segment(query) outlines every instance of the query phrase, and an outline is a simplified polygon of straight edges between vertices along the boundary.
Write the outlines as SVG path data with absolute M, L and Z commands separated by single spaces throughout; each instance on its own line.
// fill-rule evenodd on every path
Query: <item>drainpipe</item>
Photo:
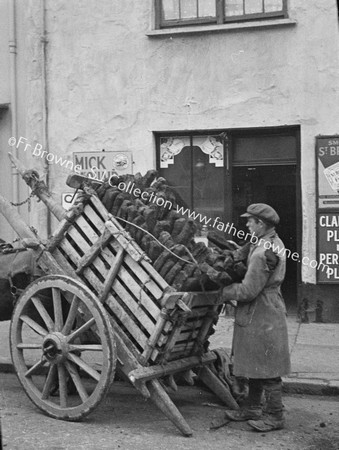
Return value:
M 42 49 L 42 89 L 43 111 L 42 113 L 43 117 L 43 141 L 42 143 L 43 149 L 49 152 L 48 143 L 48 97 L 47 74 L 47 42 L 46 15 L 45 0 L 41 0 L 42 26 L 42 33 L 41 37 Z M 48 190 L 49 188 L 50 176 L 49 161 L 44 157 L 44 168 L 45 182 Z M 47 237 L 51 236 L 51 213 L 49 209 L 47 209 L 46 223 L 46 227 Z
M 9 8 L 9 53 L 10 87 L 10 97 L 11 119 L 11 133 L 13 137 L 18 138 L 17 133 L 18 128 L 17 121 L 17 85 L 16 62 L 16 51 L 17 47 L 16 38 L 16 25 L 15 4 L 15 0 L 9 0 L 8 4 Z M 11 173 L 12 195 L 13 202 L 19 203 L 19 172 L 13 167 Z M 18 150 L 15 145 L 12 150 L 12 151 L 17 158 L 18 156 Z

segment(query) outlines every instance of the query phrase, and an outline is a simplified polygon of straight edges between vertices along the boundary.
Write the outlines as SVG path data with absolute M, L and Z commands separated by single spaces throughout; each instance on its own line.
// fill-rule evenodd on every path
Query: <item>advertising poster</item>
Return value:
M 317 236 L 318 240 L 317 245 L 317 258 L 318 264 L 317 271 L 318 283 L 339 283 L 339 213 L 329 213 L 325 212 L 323 213 L 318 213 L 317 218 Z
M 328 136 L 324 137 L 317 137 L 316 140 L 317 175 L 318 185 L 318 193 L 317 206 L 321 209 L 339 209 L 339 136 L 333 136 L 331 137 Z

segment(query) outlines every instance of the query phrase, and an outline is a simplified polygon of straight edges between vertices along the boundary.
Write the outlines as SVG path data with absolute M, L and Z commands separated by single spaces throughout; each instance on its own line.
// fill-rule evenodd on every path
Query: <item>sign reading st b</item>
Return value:
M 74 166 L 79 165 L 81 168 L 78 173 L 89 178 L 99 181 L 103 181 L 110 178 L 113 173 L 122 174 L 132 174 L 132 153 L 127 151 L 115 152 L 110 152 L 103 151 L 99 152 L 77 152 L 73 153 Z

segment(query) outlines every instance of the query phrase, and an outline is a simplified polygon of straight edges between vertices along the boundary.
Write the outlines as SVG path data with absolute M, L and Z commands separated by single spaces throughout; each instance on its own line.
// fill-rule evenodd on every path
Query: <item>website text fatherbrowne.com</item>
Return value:
M 177 206 L 177 212 L 194 220 L 199 222 L 203 225 L 212 227 L 243 240 L 249 240 L 253 244 L 262 243 L 265 249 L 273 248 L 271 249 L 279 255 L 290 258 L 294 261 L 300 262 L 304 265 L 307 265 L 314 269 L 325 271 L 330 275 L 333 269 L 321 261 L 311 260 L 306 256 L 300 258 L 299 252 L 293 252 L 285 248 L 280 248 L 273 243 L 257 238 L 254 234 L 246 233 L 242 230 L 237 230 L 233 223 L 224 223 L 217 218 L 213 219 L 191 210 L 187 208 Z M 13 136 L 9 138 L 8 143 L 10 146 L 18 148 L 24 145 L 24 152 L 28 149 L 32 152 L 33 156 L 44 158 L 51 163 L 55 163 L 65 167 L 70 170 L 81 175 L 81 165 L 74 165 L 73 161 L 68 160 L 68 158 L 61 158 L 50 152 L 43 150 L 42 145 L 37 143 L 34 147 L 28 143 L 28 139 L 21 136 L 17 139 Z M 127 192 L 141 198 L 149 203 L 153 203 L 168 209 L 173 209 L 173 203 L 158 196 L 153 192 L 141 191 L 141 189 L 135 187 L 135 184 L 130 182 L 128 183 L 120 182 L 118 188 L 122 191 Z M 93 174 L 89 173 L 87 178 L 103 183 L 105 175 L 99 180 L 97 176 L 97 168 L 92 166 L 91 170 Z M 111 178 L 107 181 L 110 185 Z
M 324 263 L 312 260 L 306 256 L 300 258 L 299 252 L 293 252 L 285 247 L 281 248 L 275 244 L 257 237 L 252 233 L 246 233 L 242 230 L 237 230 L 233 223 L 223 223 L 218 216 L 214 219 L 213 219 L 184 207 L 179 207 L 177 204 L 176 211 L 179 213 L 198 222 L 203 225 L 211 227 L 223 232 L 230 234 L 234 237 L 244 240 L 248 240 L 253 244 L 263 245 L 263 248 L 270 249 L 278 255 L 290 258 L 294 261 L 310 266 L 311 268 L 323 271 L 328 271 L 332 269 Z M 128 182 L 129 183 L 120 182 L 117 187 L 122 191 L 141 197 L 141 199 L 172 210 L 173 206 L 172 202 L 161 197 L 157 197 L 154 192 L 149 193 L 138 188 L 136 188 L 134 183 Z

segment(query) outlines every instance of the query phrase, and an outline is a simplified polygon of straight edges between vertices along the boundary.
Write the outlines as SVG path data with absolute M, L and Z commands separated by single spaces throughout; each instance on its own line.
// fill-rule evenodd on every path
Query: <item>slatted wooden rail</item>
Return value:
M 191 369 L 195 369 L 205 383 L 231 408 L 238 408 L 229 390 L 209 369 L 209 365 L 216 359 L 216 355 L 210 351 L 208 339 L 213 331 L 222 305 L 217 292 L 191 293 L 174 291 L 153 267 L 148 257 L 114 217 L 108 212 L 94 193 L 87 190 L 87 197 L 66 213 L 58 207 L 53 207 L 60 222 L 48 244 L 44 246 L 36 236 L 39 246 L 36 250 L 37 262 L 46 274 L 64 274 L 85 285 L 84 294 L 91 292 L 106 312 L 113 327 L 117 350 L 117 362 L 119 371 L 147 398 L 151 398 L 164 413 L 180 430 L 184 435 L 191 435 L 192 431 L 169 397 L 159 380 L 165 380 L 170 387 L 177 389 L 174 374 L 182 373 L 191 382 Z M 50 331 L 48 338 L 61 353 L 66 348 L 64 358 L 79 363 L 77 354 L 67 355 L 67 345 L 57 342 L 69 339 Z M 34 237 L 28 227 L 21 223 L 20 234 L 24 237 Z M 79 391 L 85 391 L 76 375 L 70 372 Z M 65 294 L 65 298 L 74 310 L 74 297 Z M 81 321 L 91 327 L 90 320 L 81 313 Z M 40 195 L 41 199 L 51 206 L 51 199 L 46 195 Z M 58 304 L 53 292 L 53 305 Z M 59 324 L 63 323 L 58 312 Z M 63 407 L 67 410 L 64 398 Z M 54 282 L 49 279 L 46 283 Z

